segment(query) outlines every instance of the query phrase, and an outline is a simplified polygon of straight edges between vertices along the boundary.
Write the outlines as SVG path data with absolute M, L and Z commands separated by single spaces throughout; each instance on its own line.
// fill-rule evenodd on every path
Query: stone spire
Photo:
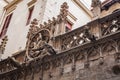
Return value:
M 64 19 L 67 17 L 68 13 L 68 9 L 69 7 L 65 1 L 61 6 L 60 13 L 61 18 Z

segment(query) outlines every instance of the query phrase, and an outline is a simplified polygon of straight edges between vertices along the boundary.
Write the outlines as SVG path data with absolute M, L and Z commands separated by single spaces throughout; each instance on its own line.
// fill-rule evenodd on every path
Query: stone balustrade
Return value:
M 82 45 L 87 42 L 94 42 L 94 38 L 92 41 L 90 38 L 90 37 L 93 38 L 90 36 L 94 36 L 96 40 L 100 38 L 104 37 L 108 35 L 113 34 L 117 32 L 119 32 L 120 28 L 120 16 L 119 18 L 120 14 L 119 15 L 120 11 L 119 11 L 117 12 L 116 12 L 105 17 L 92 21 L 87 24 L 76 29 L 64 34 L 54 37 L 54 41 L 53 41 L 55 45 L 55 47 L 60 49 L 61 50 L 67 50 L 77 46 Z M 86 27 L 89 29 L 87 30 L 89 34 L 90 35 L 86 36 Z M 58 46 L 61 45 L 60 47 Z

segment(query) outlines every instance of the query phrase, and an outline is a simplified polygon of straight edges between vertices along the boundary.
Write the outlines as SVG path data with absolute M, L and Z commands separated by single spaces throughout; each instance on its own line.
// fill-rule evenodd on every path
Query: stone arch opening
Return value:
M 120 66 L 118 65 L 116 65 L 112 67 L 112 70 L 115 75 L 119 75 L 120 73 Z

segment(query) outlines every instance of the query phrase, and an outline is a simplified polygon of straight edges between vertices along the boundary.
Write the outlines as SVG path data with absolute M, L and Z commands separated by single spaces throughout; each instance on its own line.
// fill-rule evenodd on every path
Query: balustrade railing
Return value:
M 101 32 L 102 36 L 103 36 L 113 33 L 114 33 L 120 30 L 120 11 L 118 11 L 116 12 L 101 19 L 101 31 L 102 33 Z
M 76 46 L 85 44 L 87 42 L 93 42 L 98 39 L 106 36 L 107 35 L 115 33 L 119 31 L 120 31 L 120 11 L 116 12 L 115 12 L 105 17 L 98 19 L 87 24 L 74 30 L 59 36 L 56 36 L 54 42 L 56 45 L 55 44 L 56 49 L 58 46 L 57 46 L 59 42 L 59 45 L 61 45 L 60 47 L 62 51 L 65 50 L 67 50 Z
M 78 45 L 80 45 L 88 41 L 86 37 L 85 38 L 85 33 L 84 28 L 85 26 L 82 27 L 74 31 L 70 32 L 66 34 L 61 37 L 61 42 L 62 46 L 61 44 L 61 49 L 64 50 L 69 49 Z

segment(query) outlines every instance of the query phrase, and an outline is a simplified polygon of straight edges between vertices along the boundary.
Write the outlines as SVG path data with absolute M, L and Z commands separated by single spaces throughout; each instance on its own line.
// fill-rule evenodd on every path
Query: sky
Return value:
M 91 1 L 93 0 L 80 0 L 89 10 L 91 7 Z M 105 1 L 106 0 L 101 0 L 101 2 Z
M 90 4 L 91 6 L 91 1 L 93 0 L 79 0 L 89 9 L 91 8 Z M 6 3 L 2 3 L 5 1 L 1 0 L 0 1 L 0 5 L 6 5 Z M 101 0 L 102 2 L 106 0 Z M 13 0 L 8 0 L 11 1 Z
M 4 3 L 3 0 L 0 0 L 0 6 L 5 5 L 5 1 Z

